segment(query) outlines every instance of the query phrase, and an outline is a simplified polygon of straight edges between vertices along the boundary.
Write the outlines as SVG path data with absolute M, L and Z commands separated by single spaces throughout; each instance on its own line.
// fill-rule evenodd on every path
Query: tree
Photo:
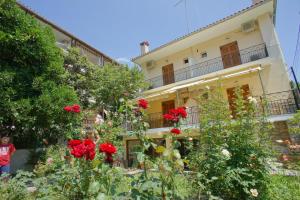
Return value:
M 33 138 L 44 138 L 43 133 L 53 131 L 60 135 L 64 135 L 64 130 L 58 128 L 63 121 L 68 124 L 68 117 L 61 116 L 64 104 L 72 104 L 78 102 L 77 96 L 72 88 L 65 85 L 65 80 L 66 74 L 63 65 L 63 59 L 62 52 L 55 44 L 55 39 L 53 34 L 50 29 L 39 24 L 39 22 L 31 16 L 27 14 L 17 6 L 15 0 L 3 0 L 0 5 L 0 87 L 1 91 L 0 96 L 0 130 L 11 131 L 18 144 L 18 138 L 29 138 L 27 142 L 37 141 Z
M 90 62 L 85 56 L 81 55 L 79 49 L 70 48 L 64 57 L 64 65 L 68 72 L 67 83 L 75 89 L 82 105 L 86 108 L 103 108 L 112 111 L 117 111 L 121 104 L 119 99 L 129 100 L 137 97 L 138 92 L 146 87 L 143 75 L 137 67 L 130 68 L 127 66 L 121 65 L 106 64 L 105 66 L 101 67 Z
M 97 78 L 98 86 L 95 91 L 96 102 L 99 107 L 103 106 L 106 109 L 113 111 L 117 111 L 122 103 L 119 101 L 133 99 L 138 97 L 138 95 L 142 90 L 146 88 L 147 85 L 144 80 L 144 77 L 140 70 L 137 66 L 130 68 L 127 66 L 123 66 L 107 65 L 99 69 L 97 74 L 94 75 L 98 77 L 98 80 Z
M 64 65 L 67 72 L 67 76 L 66 80 L 68 85 L 72 86 L 75 90 L 80 101 L 80 104 L 87 108 L 91 107 L 95 104 L 92 103 L 94 99 L 96 89 L 98 84 L 97 81 L 97 77 L 94 75 L 100 70 L 99 66 L 94 64 L 88 60 L 86 56 L 80 54 L 80 50 L 77 48 L 70 48 L 64 55 Z

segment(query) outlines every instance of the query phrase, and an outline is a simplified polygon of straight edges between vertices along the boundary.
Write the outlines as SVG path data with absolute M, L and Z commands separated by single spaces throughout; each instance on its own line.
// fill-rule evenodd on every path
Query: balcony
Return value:
M 267 101 L 267 104 L 263 110 L 262 103 L 263 96 L 256 96 L 257 101 L 257 105 L 259 112 L 266 111 L 268 116 L 273 117 L 271 116 L 276 116 L 296 113 L 300 105 L 299 96 L 297 92 L 292 90 L 288 91 L 280 92 L 276 93 L 266 94 L 265 97 Z M 163 114 L 161 112 L 155 113 L 148 114 L 148 122 L 150 126 L 150 129 L 167 127 L 171 127 L 172 125 L 167 123 L 163 118 Z M 183 121 L 182 125 L 190 127 L 191 126 L 197 126 L 199 123 L 199 115 L 200 111 L 198 107 L 191 107 L 187 109 L 188 116 L 187 119 Z
M 265 44 L 261 44 L 253 46 L 252 46 L 248 48 L 240 50 L 239 53 L 240 54 L 226 55 L 226 57 L 219 57 L 203 62 L 198 63 L 178 70 L 174 71 L 174 82 L 177 82 L 189 79 L 200 76 L 219 71 L 224 69 L 223 60 L 225 59 L 228 61 L 233 60 L 240 59 L 240 64 L 243 64 L 258 60 L 263 58 L 268 57 L 268 52 L 266 47 Z M 147 80 L 150 84 L 149 90 L 150 89 L 152 89 L 160 87 L 164 85 L 163 75 L 161 75 Z M 237 59 L 236 56 L 240 56 Z

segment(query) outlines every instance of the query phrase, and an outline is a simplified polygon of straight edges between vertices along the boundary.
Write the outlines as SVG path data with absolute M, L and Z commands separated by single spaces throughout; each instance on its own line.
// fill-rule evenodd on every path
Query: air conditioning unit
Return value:
M 249 21 L 245 23 L 244 22 L 241 26 L 242 32 L 247 33 L 254 31 L 256 27 L 255 27 L 256 25 L 254 20 L 250 20 L 252 21 Z
M 154 60 L 149 60 L 151 61 L 146 62 L 146 66 L 147 70 L 150 70 L 154 68 L 156 63 L 155 62 Z

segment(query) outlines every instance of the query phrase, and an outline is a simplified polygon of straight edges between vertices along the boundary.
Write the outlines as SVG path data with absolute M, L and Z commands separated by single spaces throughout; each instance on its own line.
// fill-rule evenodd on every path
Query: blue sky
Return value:
M 179 0 L 75 0 L 19 0 L 41 15 L 108 55 L 118 60 L 127 60 L 140 54 L 139 43 L 144 40 L 148 40 L 152 49 L 187 33 L 187 27 L 184 9 L 184 3 L 174 6 Z M 251 0 L 186 0 L 187 4 L 187 12 L 189 28 L 191 31 L 220 19 L 246 7 L 251 5 Z M 300 20 L 300 0 L 278 0 L 276 29 L 283 49 L 287 64 L 292 65 L 296 43 Z

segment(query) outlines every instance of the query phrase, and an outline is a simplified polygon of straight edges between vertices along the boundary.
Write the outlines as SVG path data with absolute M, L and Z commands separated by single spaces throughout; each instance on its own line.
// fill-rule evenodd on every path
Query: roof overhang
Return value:
M 253 5 L 238 12 L 215 22 L 184 36 L 176 39 L 157 48 L 141 56 L 132 59 L 132 61 L 140 65 L 151 60 L 158 60 L 180 51 L 191 47 L 195 45 L 225 34 L 229 32 L 240 28 L 242 24 L 252 19 L 256 19 L 260 16 L 264 14 L 269 13 L 270 15 L 274 15 L 274 9 L 276 8 L 274 0 L 266 0 L 254 5 Z

